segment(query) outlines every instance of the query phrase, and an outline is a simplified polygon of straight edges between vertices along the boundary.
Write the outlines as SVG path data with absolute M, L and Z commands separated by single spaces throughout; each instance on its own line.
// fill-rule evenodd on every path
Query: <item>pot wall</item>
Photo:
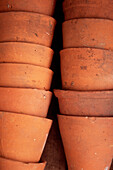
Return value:
M 62 50 L 60 54 L 61 56 L 61 69 L 62 83 L 63 89 L 76 90 L 106 90 L 113 89 L 113 53 L 112 51 L 104 50 L 89 48 L 71 48 L 63 50 Z
M 109 49 L 113 50 L 113 39 L 111 38 L 113 35 L 113 21 L 111 20 L 99 19 L 95 19 L 91 18 L 93 19 L 75 19 L 67 21 L 63 23 L 63 48 L 67 48 L 82 47 L 90 47 L 94 48 Z
M 2 158 L 0 158 L 0 170 L 16 170 L 14 169 L 19 170 L 44 170 L 44 169 L 46 165 L 45 161 L 44 163 L 25 163 L 27 164 L 19 162 L 6 159 Z
M 111 0 L 87 0 L 89 1 L 83 0 L 64 0 L 63 5 L 63 7 L 65 19 L 66 20 L 77 18 L 100 18 L 113 19 L 113 11 L 112 7 L 113 3 Z
M 0 116 L 2 129 L 0 129 L 0 145 L 2 150 L 0 152 L 1 152 L 1 156 L 6 158 L 22 162 L 27 162 L 31 163 L 35 162 L 39 162 L 43 151 L 45 146 L 49 131 L 52 124 L 52 120 L 44 119 L 46 118 L 41 118 L 33 116 L 23 115 L 14 113 L 0 112 Z
M 25 11 L 31 12 L 42 13 L 40 14 L 50 15 L 52 16 L 54 12 L 56 1 L 56 0 L 32 0 L 32 2 L 31 4 L 31 0 L 27 0 L 27 2 L 26 4 L 26 0 L 23 0 L 18 2 L 18 0 L 12 1 L 14 0 L 1 0 L 0 3 L 0 10 L 1 12 L 6 11 L 23 11 L 27 12 Z
M 50 68 L 53 56 L 53 50 L 47 47 L 36 44 L 27 43 L 15 42 L 8 42 L 6 43 L 0 43 L 0 63 L 13 63 L 30 64 L 45 67 Z
M 94 117 L 90 118 L 81 117 L 77 117 L 61 116 L 59 114 L 58 118 L 60 130 L 66 155 L 68 164 L 68 169 L 71 170 L 71 169 L 76 170 L 84 169 L 85 170 L 100 170 L 109 169 L 111 164 L 113 153 L 113 135 L 112 131 L 113 123 L 113 118 L 98 118 Z
M 28 88 L 35 88 L 39 89 L 48 90 L 50 89 L 53 75 L 53 72 L 49 69 L 42 67 L 29 65 L 27 64 L 10 64 L 12 63 L 5 64 L 0 63 L 0 86 L 5 87 L 11 87 Z
M 13 42 L 11 41 L 17 42 L 21 42 L 34 43 L 42 45 L 49 47 L 51 46 L 55 27 L 56 21 L 51 17 L 36 13 L 24 12 L 7 12 L 3 13 L 0 13 L 0 36 L 1 34 L 0 42 Z
M 60 112 L 62 114 L 72 116 L 70 115 L 77 116 L 105 116 L 113 116 L 113 91 L 93 91 L 87 92 L 73 91 L 55 90 L 54 92 L 56 96 L 57 98 L 58 96 Z
M 0 110 L 9 112 L 13 112 L 30 115 L 42 117 L 46 117 L 47 115 L 50 103 L 51 103 L 52 93 L 48 91 L 34 89 L 30 89 L 12 88 L 5 88 L 0 87 Z

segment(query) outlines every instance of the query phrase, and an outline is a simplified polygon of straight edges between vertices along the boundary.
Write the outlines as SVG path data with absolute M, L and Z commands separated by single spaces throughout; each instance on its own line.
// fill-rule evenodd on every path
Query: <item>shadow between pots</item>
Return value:
M 52 100 L 48 114 L 48 118 L 52 119 L 53 120 L 53 124 L 50 132 L 46 146 L 42 156 L 42 160 L 46 160 L 47 161 L 47 165 L 45 169 L 46 170 L 67 170 L 67 166 L 65 156 L 62 142 L 59 130 L 57 118 L 57 114 L 59 114 L 59 108 L 57 99 L 53 96 Z M 55 12 L 54 17 L 56 19 L 57 23 L 55 30 L 53 41 L 52 48 L 54 51 L 54 55 L 51 67 L 54 73 L 53 79 L 51 87 L 51 91 L 53 91 L 53 89 L 61 89 L 61 82 L 60 63 L 60 58 L 59 51 L 63 48 L 62 37 L 62 23 L 64 19 L 62 7 L 62 4 L 63 0 L 57 0 Z
M 57 113 L 59 112 L 58 105 L 58 104 L 55 97 L 53 95 L 53 97 L 48 117 L 53 120 L 53 125 L 50 132 L 46 145 L 45 149 L 43 153 L 41 162 L 45 160 L 47 161 L 47 164 L 45 170 L 66 170 L 67 168 L 66 163 L 65 156 L 63 148 L 63 146 L 59 130 L 58 126 L 57 117 Z

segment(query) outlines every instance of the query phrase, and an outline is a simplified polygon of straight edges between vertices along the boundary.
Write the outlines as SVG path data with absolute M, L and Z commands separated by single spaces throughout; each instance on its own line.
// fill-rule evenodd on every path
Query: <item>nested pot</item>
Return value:
M 24 114 L 35 116 L 44 117 L 46 117 L 48 112 L 49 106 L 51 102 L 52 94 L 51 92 L 43 90 L 22 88 L 8 88 L 0 87 L 0 110 L 10 112 L 12 112 Z
M 113 89 L 113 52 L 108 50 L 97 49 L 91 48 L 68 48 L 70 49 L 65 49 L 60 52 L 61 58 L 61 71 L 62 83 L 63 89 L 78 90 L 106 90 Z
M 46 166 L 46 162 L 42 163 L 24 163 L 20 162 L 7 159 L 0 157 L 0 170 L 44 170 L 45 166 Z
M 61 114 L 67 115 L 72 116 L 70 115 L 77 116 L 113 116 L 113 91 L 75 91 L 55 90 L 54 92 L 56 96 L 57 97 L 59 102 L 59 106 Z
M 40 66 L 48 68 L 50 68 L 53 56 L 53 50 L 45 46 L 40 45 L 36 44 L 29 43 L 13 42 L 7 42 L 5 43 L 0 43 L 0 63 L 13 63 L 30 64 Z
M 88 170 L 109 170 L 112 161 L 113 153 L 113 135 L 112 131 L 113 125 L 113 118 L 105 117 L 106 118 L 100 117 L 91 117 L 93 118 L 85 117 L 81 117 L 67 116 L 59 115 L 58 118 L 60 131 L 62 138 L 66 156 L 69 170 L 73 169 L 74 170 L 83 170 L 81 169 Z
M 53 73 L 50 69 L 38 66 L 31 65 L 27 64 L 23 64 L 5 63 L 0 63 L 0 86 L 9 87 L 33 88 L 48 90 L 49 90 L 51 85 L 53 74 Z
M 0 12 L 13 11 L 17 11 L 34 12 L 43 14 L 52 16 L 54 12 L 56 1 L 57 0 L 32 0 L 32 2 L 29 0 L 27 0 L 27 3 L 26 0 L 20 0 L 18 3 L 18 0 L 12 1 L 14 0 L 1 0 L 0 3 Z
M 0 130 L 0 154 L 2 157 L 18 161 L 23 162 L 30 163 L 39 162 L 40 159 L 44 148 L 45 146 L 48 135 L 52 122 L 53 121 L 48 119 L 25 115 L 13 113 L 4 112 L 0 112 L 0 125 L 1 123 Z
M 89 1 L 81 0 L 64 0 L 63 5 L 63 7 L 65 19 L 66 20 L 77 18 L 100 18 L 113 19 L 113 11 L 112 7 L 113 3 L 111 0 L 87 0 Z
M 96 19 L 92 18 L 88 19 L 89 18 L 82 19 L 82 18 L 80 19 L 74 19 L 67 21 L 66 20 L 63 24 L 63 47 L 66 48 L 83 47 L 88 47 L 105 49 L 109 49 L 113 50 L 113 38 L 112 40 L 113 32 L 113 22 L 112 20 L 102 19 Z
M 0 42 L 21 42 L 34 43 L 42 45 L 49 47 L 51 46 L 54 32 L 54 30 L 56 22 L 52 17 L 36 13 L 26 12 L 7 12 L 3 13 L 0 13 L 0 36 L 1 34 Z

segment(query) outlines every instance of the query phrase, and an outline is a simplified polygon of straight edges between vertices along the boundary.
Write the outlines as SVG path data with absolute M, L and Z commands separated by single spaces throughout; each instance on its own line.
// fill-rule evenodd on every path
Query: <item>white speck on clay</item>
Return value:
M 91 117 L 89 118 L 91 123 L 95 123 L 96 119 L 96 117 Z
M 97 153 L 94 154 L 97 155 Z
M 109 170 L 109 167 L 105 167 L 105 169 L 103 170 Z
M 33 140 L 36 141 L 36 139 Z
M 44 99 L 46 99 L 46 96 L 44 94 Z
M 47 32 L 46 33 L 47 35 L 51 35 Z
M 87 119 L 88 119 L 88 117 L 84 117 Z
M 104 43 L 100 43 L 100 45 L 104 46 L 107 45 L 103 42 Z

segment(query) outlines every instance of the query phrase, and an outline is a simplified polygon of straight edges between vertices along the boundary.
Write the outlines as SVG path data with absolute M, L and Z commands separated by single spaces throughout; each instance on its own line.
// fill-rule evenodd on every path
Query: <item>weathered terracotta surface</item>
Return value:
M 62 83 L 63 89 L 80 90 L 106 90 L 113 89 L 113 53 L 112 51 L 96 49 L 88 48 L 71 48 L 63 50 L 62 50 L 60 54 L 61 56 L 61 71 Z
M 100 117 L 100 118 L 93 117 L 91 118 L 85 117 L 81 117 L 63 116 L 59 115 L 58 118 L 60 130 L 66 155 L 69 170 L 109 170 L 112 159 L 113 153 L 113 131 L 112 133 L 113 125 L 113 118 L 107 118 L 109 117 L 104 118 Z
M 44 170 L 45 166 L 46 166 L 46 162 L 42 163 L 25 163 L 14 161 L 8 159 L 2 158 L 0 158 L 0 170 Z
M 32 2 L 31 4 L 31 0 L 27 0 L 27 3 L 26 0 L 19 0 L 21 1 L 15 0 L 0 0 L 0 11 L 16 11 L 35 12 L 47 15 L 51 15 L 52 16 L 54 12 L 56 0 L 32 0 Z
M 47 47 L 41 45 L 28 43 L 14 42 L 8 42 L 6 43 L 0 43 L 0 63 L 17 63 L 30 64 L 45 67 L 50 68 L 53 56 L 53 50 Z
M 113 51 L 113 38 L 112 40 L 113 32 L 113 21 L 111 20 L 99 19 L 95 19 L 91 18 L 93 19 L 75 19 L 67 21 L 63 23 L 63 46 L 64 48 L 79 47 L 88 47 L 106 49 L 112 49 Z
M 112 5 L 113 7 L 113 1 L 109 0 L 87 0 L 89 1 L 85 0 L 64 0 L 63 7 L 65 16 L 65 20 L 67 20 L 75 18 L 102 18 L 113 19 L 113 10 Z
M 51 46 L 54 32 L 54 30 L 56 22 L 52 17 L 36 13 L 24 12 L 6 12 L 4 13 L 0 13 L 0 42 L 9 42 L 13 41 L 18 42 L 25 42 L 34 43 L 42 45 L 49 47 Z
M 42 117 L 46 117 L 47 115 L 49 106 L 51 101 L 52 95 L 52 93 L 48 91 L 34 89 L 30 89 L 14 88 L 8 88 L 0 87 L 0 110 L 10 112 L 22 113 L 23 114 L 32 115 Z
M 31 163 L 35 162 L 39 162 L 40 159 L 44 148 L 45 146 L 48 135 L 52 122 L 53 121 L 48 119 L 25 115 L 19 114 L 14 113 L 0 112 L 0 121 L 1 125 L 0 134 L 0 150 L 1 156 L 6 158 L 23 162 L 27 162 Z
M 0 63 L 0 86 L 9 87 L 13 87 L 30 88 L 36 88 L 40 89 L 49 90 L 51 85 L 53 73 L 50 69 L 42 67 L 36 66 L 25 64 L 18 64 L 4 63 Z
M 87 92 L 81 91 L 69 91 L 59 90 L 55 90 L 54 92 L 59 101 L 59 105 L 61 114 L 67 115 L 82 116 L 113 116 L 113 91 L 91 91 Z

